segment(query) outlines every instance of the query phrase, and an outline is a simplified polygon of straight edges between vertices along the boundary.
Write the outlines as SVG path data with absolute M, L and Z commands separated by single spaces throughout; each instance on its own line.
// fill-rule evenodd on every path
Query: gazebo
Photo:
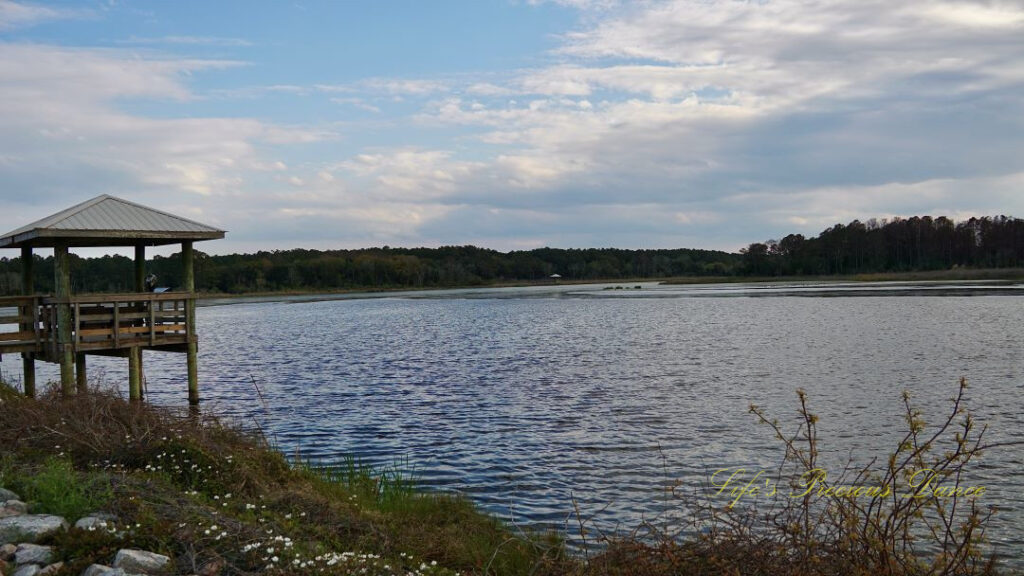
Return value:
M 61 391 L 67 396 L 86 389 L 86 355 L 101 355 L 129 358 L 129 397 L 133 400 L 142 400 L 143 349 L 182 352 L 187 356 L 189 404 L 198 404 L 197 339 L 195 332 L 194 242 L 224 238 L 225 231 L 108 195 L 102 195 L 0 236 L 0 248 L 21 248 L 23 296 L 0 298 L 0 308 L 17 309 L 17 315 L 0 317 L 0 355 L 20 353 L 23 359 L 24 392 L 31 397 L 35 394 L 35 360 L 59 363 Z M 121 247 L 134 246 L 134 293 L 72 295 L 69 247 Z M 179 291 L 145 292 L 145 247 L 181 243 L 183 282 Z M 52 248 L 54 256 L 54 294 L 36 294 L 34 289 L 33 248 Z

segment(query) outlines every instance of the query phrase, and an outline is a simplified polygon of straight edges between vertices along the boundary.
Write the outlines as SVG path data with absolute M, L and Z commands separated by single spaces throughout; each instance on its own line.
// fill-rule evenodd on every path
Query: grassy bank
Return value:
M 215 417 L 127 402 L 112 393 L 94 393 L 65 400 L 52 394 L 34 401 L 0 384 L 0 484 L 28 500 L 32 513 L 58 513 L 70 522 L 97 510 L 117 517 L 112 530 L 71 529 L 50 539 L 65 565 L 60 574 L 79 576 L 90 563 L 106 564 L 119 548 L 138 548 L 170 556 L 179 574 L 450 574 L 595 576 L 600 575 L 765 574 L 798 576 L 823 574 L 995 574 L 980 545 L 986 516 L 963 501 L 959 517 L 939 511 L 938 521 L 951 528 L 923 542 L 929 554 L 921 558 L 916 523 L 935 517 L 932 499 L 912 499 L 889 508 L 883 500 L 790 501 L 768 511 L 726 506 L 722 499 L 706 505 L 680 498 L 680 505 L 692 505 L 692 519 L 670 525 L 649 521 L 627 534 L 603 535 L 580 519 L 579 527 L 589 544 L 570 554 L 560 536 L 528 533 L 481 513 L 463 497 L 419 491 L 400 469 L 366 469 L 352 459 L 331 469 L 284 458 L 255 432 L 226 424 Z M 958 476 L 979 448 L 971 423 L 962 428 L 960 398 L 937 435 L 928 437 L 908 404 L 910 430 L 887 468 L 871 481 L 897 485 L 908 468 L 930 466 Z M 751 409 L 787 447 L 787 465 L 802 471 L 816 466 L 816 417 L 809 413 L 801 394 L 802 433 L 787 434 L 755 408 Z M 956 451 L 930 459 L 930 448 L 953 425 L 961 445 Z M 837 481 L 866 482 L 867 475 Z M 669 486 L 665 497 L 677 498 L 675 487 Z
M 302 464 L 295 466 L 251 432 L 228 426 L 214 418 L 126 402 L 112 394 L 91 394 L 66 401 L 54 396 L 30 401 L 5 388 L 0 409 L 0 484 L 29 500 L 32 512 L 62 515 L 71 523 L 94 510 L 114 514 L 119 536 L 106 531 L 70 530 L 54 539 L 67 574 L 77 576 L 92 563 L 108 564 L 117 548 L 134 547 L 173 557 L 179 573 L 246 574 L 255 572 L 349 574 L 366 568 L 368 574 L 562 574 L 572 565 L 557 538 L 518 534 L 459 497 L 419 492 L 396 470 L 371 470 L 355 464 L 329 469 Z

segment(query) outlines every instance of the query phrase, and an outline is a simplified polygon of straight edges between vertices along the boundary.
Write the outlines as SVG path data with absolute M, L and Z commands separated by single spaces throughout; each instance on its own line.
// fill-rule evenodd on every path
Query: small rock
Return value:
M 0 561 L 6 562 L 13 560 L 14 557 L 17 550 L 17 546 L 12 543 L 7 543 L 0 546 Z
M 37 576 L 49 576 L 56 573 L 62 569 L 64 565 L 63 561 L 48 565 L 37 573 Z
M 105 565 L 93 564 L 84 570 L 81 576 L 126 576 L 125 570 L 118 568 L 113 568 Z
M 14 576 L 37 576 L 40 571 L 40 567 L 34 564 L 31 564 L 20 567 L 11 575 Z
M 0 487 L 0 501 L 16 500 L 20 500 L 19 495 L 9 490 Z
M 38 564 L 43 565 L 48 564 L 53 560 L 54 550 L 51 546 L 41 546 L 33 544 L 21 544 L 17 546 L 15 557 L 15 564 L 20 566 L 26 564 Z
M 11 499 L 3 502 L 0 506 L 0 518 L 22 515 L 27 513 L 28 511 L 27 505 L 23 502 L 15 499 Z
M 4 508 L 16 511 L 22 514 L 28 514 L 28 507 L 26 503 L 17 499 L 11 499 L 4 502 L 3 505 Z
M 130 549 L 123 549 L 117 552 L 113 565 L 116 568 L 122 568 L 126 572 L 134 574 L 145 574 L 149 575 L 167 572 L 171 567 L 171 559 L 166 556 L 146 551 Z
M 68 524 L 62 517 L 49 515 L 21 515 L 4 518 L 0 518 L 0 544 L 19 542 L 25 542 L 34 543 L 48 536 L 67 528 Z
M 108 527 L 108 521 L 104 519 L 94 516 L 88 516 L 80 519 L 75 523 L 74 527 L 80 529 L 86 530 L 104 528 Z
M 117 521 L 117 516 L 113 514 L 108 512 L 99 511 L 95 511 L 88 514 L 87 517 L 92 517 L 96 518 L 112 523 Z

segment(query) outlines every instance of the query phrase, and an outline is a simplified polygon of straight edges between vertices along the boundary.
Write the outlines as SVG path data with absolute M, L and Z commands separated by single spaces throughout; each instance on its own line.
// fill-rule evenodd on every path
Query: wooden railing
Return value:
M 0 298 L 0 308 L 16 308 L 19 314 L 0 316 L 0 353 L 37 352 L 55 359 L 59 348 L 57 325 L 60 305 L 69 306 L 71 325 L 71 343 L 75 352 L 84 352 L 122 349 L 136 347 L 155 347 L 187 344 L 190 336 L 187 311 L 192 294 L 180 293 L 144 293 L 81 295 L 64 299 L 42 296 Z M 18 325 L 16 330 L 10 328 L 11 323 Z
M 39 348 L 39 343 L 45 338 L 40 324 L 41 296 L 23 296 L 21 297 L 0 297 L 0 353 L 32 352 Z

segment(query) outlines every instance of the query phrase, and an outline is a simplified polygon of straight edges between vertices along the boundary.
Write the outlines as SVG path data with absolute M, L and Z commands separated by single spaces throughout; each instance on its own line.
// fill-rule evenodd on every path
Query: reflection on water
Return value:
M 353 453 L 372 463 L 390 463 L 407 456 L 425 485 L 467 493 L 489 510 L 529 524 L 564 526 L 574 498 L 603 528 L 629 527 L 666 510 L 661 488 L 672 480 L 697 490 L 711 470 L 728 466 L 771 467 L 781 459 L 782 449 L 747 411 L 752 402 L 795 427 L 795 388 L 806 388 L 834 468 L 851 452 L 859 464 L 888 452 L 901 430 L 900 391 L 907 390 L 935 423 L 962 374 L 970 379 L 969 401 L 995 441 L 1024 440 L 1024 301 L 1020 284 L 886 284 L 657 286 L 609 285 L 457 290 L 240 302 L 198 310 L 202 391 L 207 408 L 259 423 L 283 449 L 326 463 Z M 989 486 L 984 500 L 1001 508 L 991 535 L 1005 553 L 1024 550 L 1024 498 L 1018 472 L 1024 464 L 1024 446 L 990 452 L 965 482 Z M 184 357 L 151 352 L 145 363 L 151 401 L 184 405 Z M 121 380 L 123 361 L 96 358 L 93 371 L 106 369 L 108 381 Z M 268 404 L 261 405 L 253 380 Z

